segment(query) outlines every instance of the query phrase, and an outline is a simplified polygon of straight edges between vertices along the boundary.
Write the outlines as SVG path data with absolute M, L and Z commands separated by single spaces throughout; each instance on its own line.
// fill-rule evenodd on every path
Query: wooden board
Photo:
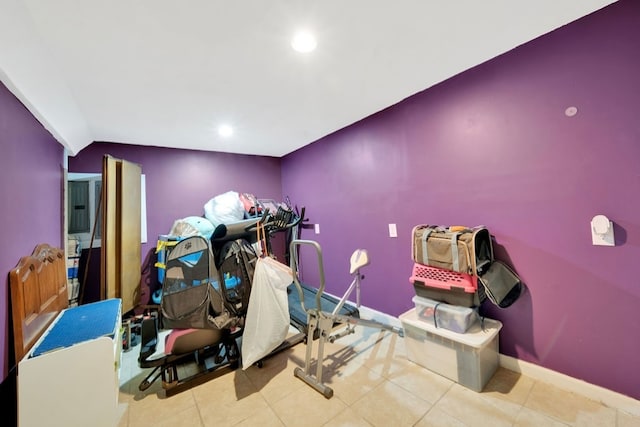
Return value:
M 133 309 L 138 305 L 141 269 L 141 169 L 139 165 L 109 156 L 105 156 L 103 162 L 103 228 L 101 270 L 101 298 L 122 298 L 123 314 Z
M 21 360 L 44 333 L 60 312 L 68 306 L 68 296 L 66 268 L 66 262 L 63 250 L 43 243 L 37 246 L 31 255 L 22 257 L 15 268 L 10 271 L 11 305 L 16 363 Z

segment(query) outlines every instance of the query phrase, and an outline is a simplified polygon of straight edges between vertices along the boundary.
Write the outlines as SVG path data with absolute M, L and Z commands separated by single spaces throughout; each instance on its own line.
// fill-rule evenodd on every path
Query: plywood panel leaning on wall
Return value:
M 103 159 L 103 192 L 102 196 L 103 204 L 103 230 L 101 272 L 101 292 L 102 298 L 121 298 L 123 314 L 136 307 L 141 270 L 141 185 L 141 167 L 133 163 L 106 155 Z

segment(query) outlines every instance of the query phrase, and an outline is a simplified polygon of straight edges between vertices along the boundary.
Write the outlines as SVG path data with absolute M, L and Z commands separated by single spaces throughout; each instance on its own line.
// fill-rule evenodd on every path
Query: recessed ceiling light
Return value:
M 231 126 L 227 125 L 222 125 L 218 127 L 218 134 L 223 137 L 230 137 L 233 133 L 233 129 Z
M 313 51 L 317 46 L 317 42 L 315 36 L 311 33 L 305 30 L 296 33 L 293 38 L 291 44 L 292 48 L 298 52 L 303 53 L 307 53 Z

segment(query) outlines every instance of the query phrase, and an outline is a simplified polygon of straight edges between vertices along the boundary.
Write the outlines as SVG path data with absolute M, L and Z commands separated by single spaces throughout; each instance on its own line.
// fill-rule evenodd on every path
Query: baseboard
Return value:
M 499 359 L 500 366 L 506 369 L 523 374 L 534 379 L 551 384 L 557 387 L 583 396 L 590 399 L 600 402 L 605 405 L 636 416 L 640 416 L 640 401 L 619 393 L 607 389 L 534 364 L 517 359 L 513 357 L 500 354 Z M 395 326 L 402 327 L 398 318 L 386 314 L 366 307 L 360 307 L 360 313 L 361 317 L 378 320 Z
M 619 393 L 606 389 L 549 369 L 505 355 L 499 354 L 499 365 L 506 369 L 523 374 L 536 380 L 548 383 L 559 388 L 578 394 L 590 399 L 600 402 L 605 405 L 636 416 L 640 416 L 640 401 Z M 396 317 L 389 315 L 367 307 L 360 306 L 360 316 L 369 319 L 375 320 L 402 328 L 400 320 Z
M 640 401 L 613 391 L 606 389 L 549 369 L 505 355 L 499 354 L 499 363 L 501 367 L 514 371 L 543 382 L 551 384 L 557 387 L 586 397 L 593 400 L 598 401 L 608 406 L 636 416 L 640 416 Z
M 394 327 L 403 328 L 399 318 L 395 317 L 389 315 L 367 307 L 361 306 L 359 309 L 359 314 L 361 318 L 366 319 L 373 320 L 387 324 Z

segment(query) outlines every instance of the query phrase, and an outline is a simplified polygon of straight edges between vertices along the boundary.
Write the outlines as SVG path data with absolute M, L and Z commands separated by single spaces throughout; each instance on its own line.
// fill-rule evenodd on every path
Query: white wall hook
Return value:
M 593 245 L 614 246 L 614 242 L 613 223 L 604 215 L 597 215 L 592 218 L 591 223 L 592 241 Z

